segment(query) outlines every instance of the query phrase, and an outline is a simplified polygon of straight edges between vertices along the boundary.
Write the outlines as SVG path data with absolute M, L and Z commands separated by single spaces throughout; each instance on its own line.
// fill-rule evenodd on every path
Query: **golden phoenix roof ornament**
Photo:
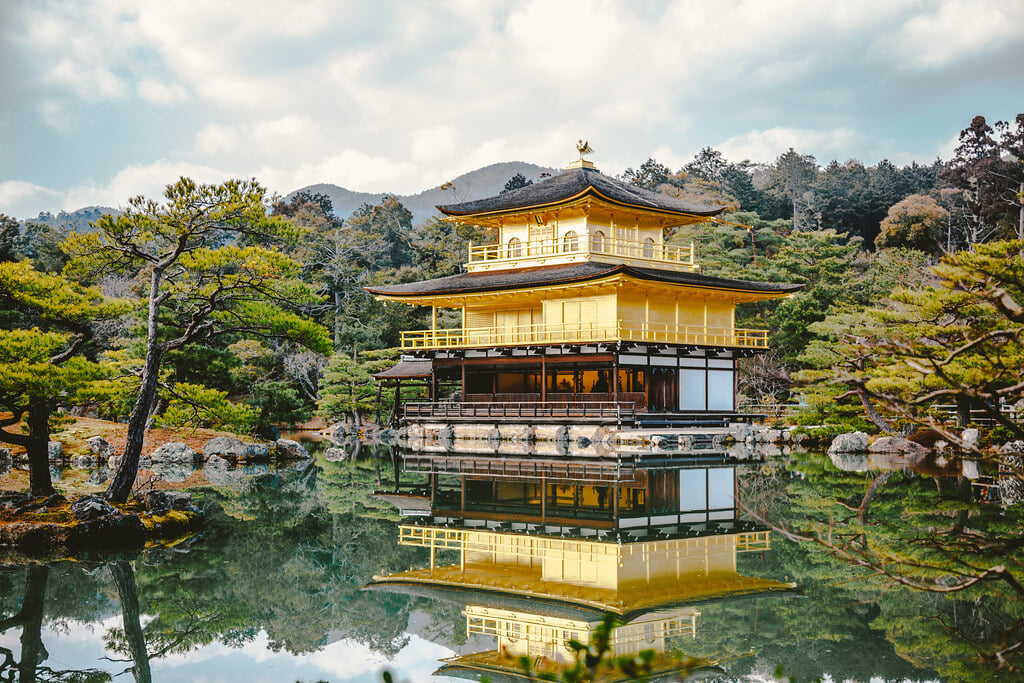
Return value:
M 579 139 L 576 146 L 580 156 L 580 160 L 582 161 L 585 155 L 593 153 L 593 149 L 590 147 L 589 142 Z

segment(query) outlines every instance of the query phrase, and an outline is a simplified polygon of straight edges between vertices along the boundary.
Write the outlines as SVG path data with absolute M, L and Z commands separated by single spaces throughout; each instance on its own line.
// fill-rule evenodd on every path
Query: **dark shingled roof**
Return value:
M 440 211 L 451 216 L 468 216 L 507 212 L 528 208 L 547 208 L 589 195 L 604 198 L 616 204 L 675 214 L 683 214 L 704 217 L 713 216 L 723 211 L 725 207 L 696 204 L 639 188 L 607 176 L 594 169 L 584 167 L 571 169 L 552 177 L 507 193 L 488 198 L 456 204 L 436 206 Z
M 618 274 L 623 274 L 646 280 L 711 288 L 755 292 L 788 293 L 801 289 L 805 285 L 745 281 L 704 275 L 699 273 L 679 272 L 593 262 L 578 263 L 534 268 L 466 273 L 428 280 L 387 286 L 367 287 L 367 291 L 373 294 L 395 296 L 449 295 L 572 283 L 598 279 Z
M 430 377 L 432 369 L 432 360 L 428 359 L 411 359 L 413 360 L 402 359 L 395 365 L 383 371 L 373 374 L 373 377 L 380 379 L 392 379 L 413 378 Z

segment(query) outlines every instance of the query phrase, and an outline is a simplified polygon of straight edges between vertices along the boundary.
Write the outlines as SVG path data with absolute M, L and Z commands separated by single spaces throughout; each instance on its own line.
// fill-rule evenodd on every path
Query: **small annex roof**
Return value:
M 475 217 L 552 208 L 591 196 L 617 206 L 680 216 L 697 217 L 709 217 L 721 213 L 726 207 L 692 203 L 640 188 L 603 174 L 596 169 L 585 166 L 569 169 L 559 174 L 504 194 L 468 202 L 436 206 L 443 214 L 455 217 Z
M 420 378 L 430 378 L 432 369 L 432 359 L 403 359 L 395 365 L 387 369 L 372 375 L 375 379 L 397 379 Z
M 522 269 L 471 272 L 427 280 L 386 286 L 366 287 L 367 291 L 378 296 L 396 299 L 430 296 L 447 296 L 585 282 L 622 274 L 643 280 L 713 289 L 784 295 L 797 291 L 805 285 L 737 280 L 688 272 L 668 271 L 637 267 L 624 264 L 607 264 L 589 261 L 578 263 Z

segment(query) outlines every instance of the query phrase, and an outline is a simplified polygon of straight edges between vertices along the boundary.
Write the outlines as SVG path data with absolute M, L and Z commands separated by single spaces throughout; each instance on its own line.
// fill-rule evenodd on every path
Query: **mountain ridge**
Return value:
M 463 174 L 452 180 L 414 194 L 404 195 L 389 192 L 373 193 L 355 191 L 330 183 L 317 183 L 293 190 L 285 195 L 286 199 L 290 199 L 300 192 L 321 193 L 331 198 L 335 214 L 338 218 L 346 219 L 362 205 L 379 203 L 383 197 L 394 195 L 413 215 L 413 223 L 419 223 L 438 214 L 435 207 L 439 204 L 459 203 L 493 196 L 501 192 L 509 180 L 518 173 L 522 173 L 530 181 L 537 182 L 545 174 L 557 174 L 560 170 L 518 161 L 510 161 L 491 164 Z M 41 212 L 37 217 L 20 219 L 21 224 L 42 223 L 69 231 L 87 230 L 90 224 L 104 214 L 120 215 L 121 211 L 112 207 L 88 206 L 71 211 Z
M 509 180 L 518 173 L 522 173 L 527 179 L 537 183 L 543 173 L 556 174 L 559 170 L 519 161 L 493 163 L 461 175 L 452 180 L 414 194 L 407 195 L 393 194 L 413 215 L 416 224 L 437 215 L 436 205 L 458 203 L 493 196 L 502 191 Z M 322 193 L 331 199 L 336 217 L 345 219 L 363 204 L 375 204 L 393 193 L 371 193 L 357 192 L 329 183 L 319 183 L 294 190 L 287 195 L 288 200 L 300 192 Z

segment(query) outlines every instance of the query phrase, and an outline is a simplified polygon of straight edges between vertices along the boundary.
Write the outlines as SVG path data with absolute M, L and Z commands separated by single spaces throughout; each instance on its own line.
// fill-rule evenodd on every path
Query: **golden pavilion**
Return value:
M 381 378 L 419 377 L 429 386 L 429 402 L 406 406 L 406 420 L 486 421 L 575 422 L 665 425 L 705 422 L 716 417 L 725 422 L 736 410 L 735 371 L 737 358 L 767 350 L 767 331 L 735 326 L 736 304 L 786 297 L 802 285 L 741 281 L 702 274 L 692 244 L 684 246 L 667 243 L 668 230 L 714 218 L 724 207 L 698 205 L 639 188 L 603 174 L 581 156 L 562 173 L 504 194 L 474 201 L 437 207 L 447 218 L 493 229 L 498 239 L 492 244 L 470 246 L 464 273 L 425 281 L 366 288 L 380 300 L 431 307 L 431 329 L 403 332 L 402 344 L 405 360 Z M 461 325 L 451 329 L 438 327 L 438 309 L 458 310 Z

